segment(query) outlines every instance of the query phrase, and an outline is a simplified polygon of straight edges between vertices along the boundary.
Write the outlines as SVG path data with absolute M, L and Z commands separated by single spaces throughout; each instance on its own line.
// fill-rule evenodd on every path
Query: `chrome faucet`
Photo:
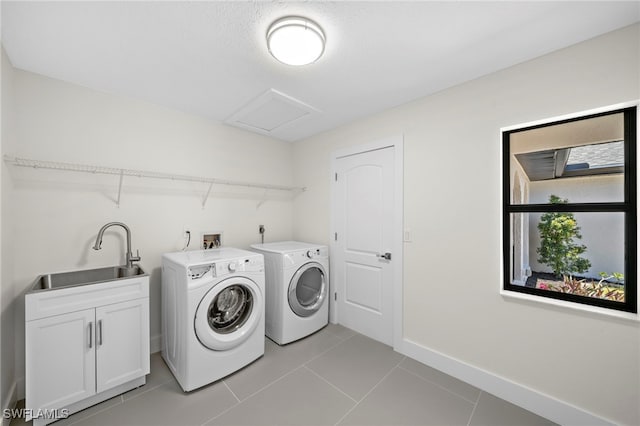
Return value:
M 140 261 L 141 259 L 138 250 L 136 256 L 133 256 L 131 250 L 131 234 L 130 230 L 126 224 L 119 222 L 111 222 L 106 224 L 100 229 L 96 239 L 95 245 L 93 247 L 94 250 L 100 250 L 102 242 L 103 235 L 106 229 L 112 226 L 120 226 L 125 229 L 126 233 L 127 243 L 126 264 L 127 268 L 133 268 L 133 261 Z

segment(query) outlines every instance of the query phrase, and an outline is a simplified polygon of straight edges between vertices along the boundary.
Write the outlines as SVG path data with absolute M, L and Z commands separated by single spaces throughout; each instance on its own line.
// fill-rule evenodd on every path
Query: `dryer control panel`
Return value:
M 328 248 L 324 247 L 318 248 L 312 248 L 301 250 L 294 251 L 283 255 L 283 267 L 293 267 L 315 259 L 320 260 L 325 260 L 328 258 L 329 254 Z
M 319 257 L 327 257 L 328 255 L 328 249 L 326 248 L 314 248 L 316 249 L 311 249 L 307 250 L 304 254 L 307 258 L 311 259 Z
M 297 256 L 305 257 L 309 259 L 311 259 L 321 257 L 327 257 L 328 255 L 328 248 L 323 247 L 321 248 L 314 248 L 306 250 L 300 251 Z

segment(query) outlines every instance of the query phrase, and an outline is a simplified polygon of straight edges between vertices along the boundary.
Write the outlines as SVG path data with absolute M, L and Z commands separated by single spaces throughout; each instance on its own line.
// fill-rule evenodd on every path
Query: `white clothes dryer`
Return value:
M 287 241 L 252 245 L 251 248 L 265 256 L 265 285 L 266 299 L 265 304 L 266 316 L 265 331 L 267 336 L 276 343 L 283 345 L 307 336 L 319 330 L 328 324 L 329 302 L 329 256 L 327 247 L 303 242 Z
M 162 256 L 162 329 L 163 335 L 162 356 L 184 391 L 190 391 L 220 379 L 244 367 L 264 354 L 265 317 L 264 302 L 264 260 L 262 254 L 231 248 L 216 249 L 169 253 Z

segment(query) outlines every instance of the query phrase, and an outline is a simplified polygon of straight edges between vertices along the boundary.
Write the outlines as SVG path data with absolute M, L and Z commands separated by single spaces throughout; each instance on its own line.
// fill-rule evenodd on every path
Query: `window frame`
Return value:
M 634 319 L 639 319 L 638 314 L 637 254 L 637 163 L 637 142 L 638 102 L 634 102 L 542 121 L 501 129 L 502 149 L 502 275 L 501 294 L 530 299 L 617 315 L 632 315 Z M 624 214 L 625 238 L 624 244 L 625 262 L 625 302 L 620 302 L 528 287 L 512 283 L 511 276 L 512 268 L 511 249 L 512 243 L 511 214 L 516 213 L 545 213 L 548 212 L 569 212 L 573 213 L 586 212 L 602 213 L 613 212 Z M 619 113 L 623 113 L 624 131 L 624 202 L 597 202 L 554 204 L 511 204 L 512 189 L 511 170 L 510 136 L 515 133 Z

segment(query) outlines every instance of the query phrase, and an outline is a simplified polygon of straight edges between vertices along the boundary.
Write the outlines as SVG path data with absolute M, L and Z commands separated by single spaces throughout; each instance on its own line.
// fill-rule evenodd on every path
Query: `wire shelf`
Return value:
M 150 171 L 131 169 L 107 167 L 83 164 L 47 161 L 16 157 L 5 155 L 4 158 L 5 163 L 21 167 L 38 168 L 43 169 L 96 174 L 115 175 L 120 177 L 117 203 L 119 206 L 123 178 L 127 176 L 178 181 L 208 183 L 209 187 L 206 195 L 203 201 L 203 208 L 213 185 L 218 185 L 237 186 L 269 190 L 299 192 L 305 191 L 304 187 L 298 187 L 222 179 L 216 178 L 174 174 Z

